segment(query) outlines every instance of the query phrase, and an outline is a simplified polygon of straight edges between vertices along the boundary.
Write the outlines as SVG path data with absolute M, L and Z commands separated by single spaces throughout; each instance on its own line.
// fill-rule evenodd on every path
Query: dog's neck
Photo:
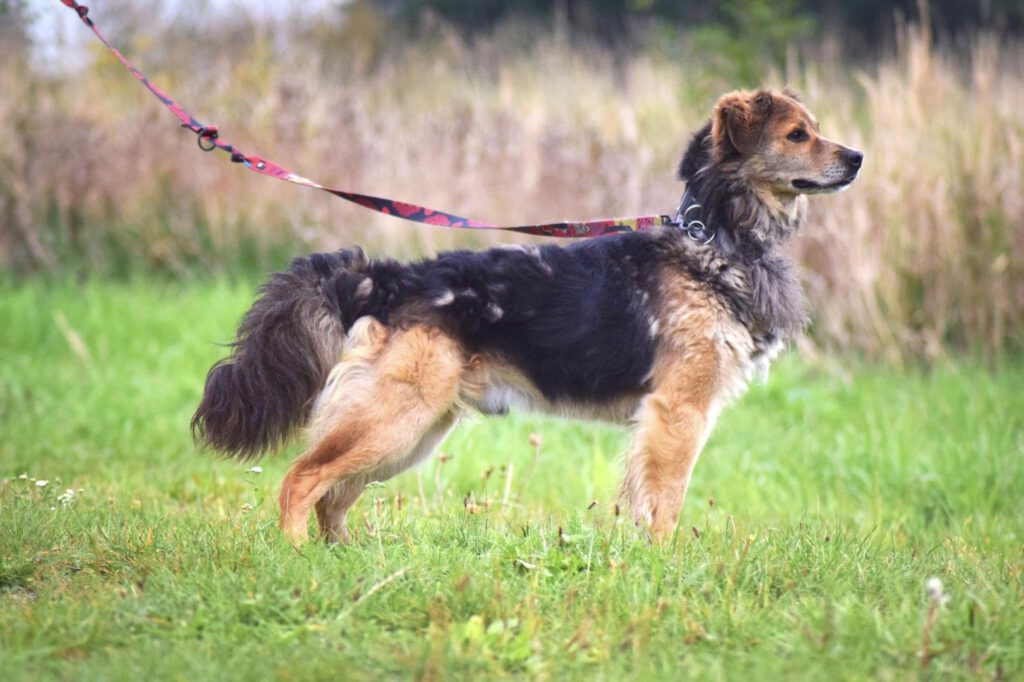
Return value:
M 680 206 L 678 220 L 685 213 L 680 222 L 689 237 L 711 249 L 742 274 L 742 285 L 729 278 L 722 288 L 726 300 L 735 306 L 734 311 L 747 326 L 756 342 L 768 346 L 778 340 L 788 340 L 796 337 L 807 324 L 806 299 L 789 258 L 779 245 L 800 227 L 804 214 L 806 201 L 801 197 L 783 200 L 760 196 L 755 191 L 743 192 L 730 183 L 701 185 L 699 175 L 690 180 Z M 707 242 L 694 235 L 686 226 L 694 220 L 702 221 L 712 238 Z M 700 261 L 716 275 L 725 272 L 713 261 Z
M 698 219 L 715 235 L 712 244 L 725 255 L 738 255 L 745 258 L 758 258 L 786 240 L 800 228 L 806 214 L 806 198 L 802 195 L 778 195 L 756 185 L 752 186 L 730 174 L 719 172 L 712 173 L 697 172 L 689 181 L 680 206 L 679 217 L 688 211 L 684 223 Z
M 703 132 L 691 143 L 691 153 L 682 162 L 680 174 L 688 184 L 680 208 L 680 215 L 695 204 L 682 222 L 683 228 L 689 221 L 700 220 L 714 236 L 707 246 L 744 273 L 744 284 L 726 295 L 727 299 L 734 302 L 740 318 L 745 320 L 754 335 L 763 340 L 790 339 L 800 333 L 807 321 L 805 296 L 785 251 L 778 247 L 800 228 L 806 214 L 806 197 L 799 195 L 780 196 L 743 178 L 741 168 L 728 162 L 711 165 Z
M 760 214 L 757 219 L 757 226 L 753 225 L 748 226 L 759 241 L 778 243 L 784 241 L 801 227 L 806 216 L 807 202 L 806 196 L 798 194 L 776 194 L 767 188 L 754 186 L 753 193 L 759 206 Z

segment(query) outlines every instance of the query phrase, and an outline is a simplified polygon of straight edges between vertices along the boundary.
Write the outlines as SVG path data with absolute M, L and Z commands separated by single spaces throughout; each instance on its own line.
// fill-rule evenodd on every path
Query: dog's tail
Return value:
M 287 271 L 273 275 L 261 288 L 260 296 L 241 321 L 231 355 L 213 366 L 207 376 L 204 393 L 191 423 L 194 439 L 229 456 L 248 460 L 280 445 L 296 427 L 307 421 L 314 400 L 339 356 L 347 330 L 360 315 L 374 313 L 374 281 L 367 275 L 371 264 L 361 249 L 297 258 Z

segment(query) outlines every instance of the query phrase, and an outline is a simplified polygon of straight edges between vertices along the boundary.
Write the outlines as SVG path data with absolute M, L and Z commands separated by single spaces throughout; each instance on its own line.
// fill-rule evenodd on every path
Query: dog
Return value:
M 297 543 L 308 540 L 308 517 L 314 507 L 321 537 L 327 541 L 347 541 L 346 514 L 369 482 L 386 480 L 428 457 L 467 411 L 500 416 L 514 408 L 632 425 L 622 492 L 636 521 L 658 539 L 673 535 L 695 463 L 719 413 L 808 323 L 805 295 L 782 244 L 802 226 L 808 195 L 846 189 L 859 175 L 863 154 L 822 137 L 816 120 L 794 92 L 765 90 L 726 93 L 715 105 L 710 120 L 691 138 L 677 172 L 687 186 L 673 226 L 577 242 L 569 246 L 509 246 L 477 252 L 453 251 L 414 264 L 370 259 L 358 248 L 296 259 L 287 271 L 272 275 L 241 322 L 232 354 L 211 368 L 191 427 L 198 442 L 238 458 L 254 457 L 283 443 L 296 428 L 307 425 L 310 445 L 285 475 L 279 499 L 281 529 Z

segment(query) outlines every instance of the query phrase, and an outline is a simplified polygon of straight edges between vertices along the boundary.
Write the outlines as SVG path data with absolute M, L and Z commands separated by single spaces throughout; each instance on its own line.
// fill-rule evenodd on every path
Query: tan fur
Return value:
M 649 527 L 656 537 L 668 537 L 674 529 L 693 468 L 717 415 L 723 376 L 733 373 L 726 362 L 732 357 L 721 351 L 720 324 L 724 312 L 700 286 L 689 277 L 666 270 L 661 277 L 659 325 L 663 331 L 654 367 L 652 391 L 643 401 L 636 419 L 637 424 L 626 458 L 626 471 L 623 490 L 635 519 Z
M 759 144 L 771 110 L 772 99 L 759 93 L 737 91 L 723 96 L 716 105 L 712 121 L 712 138 L 720 142 L 726 140 L 741 153 L 745 155 L 751 154 Z
M 790 92 L 774 93 L 766 91 L 736 91 L 723 96 L 714 109 L 711 134 L 718 160 L 724 159 L 734 148 L 744 156 L 743 177 L 755 190 L 759 199 L 780 217 L 797 220 L 797 213 L 806 210 L 806 197 L 791 185 L 793 178 L 811 179 L 825 183 L 843 172 L 844 167 L 841 156 L 846 147 L 822 136 L 818 122 L 808 109 Z M 807 134 L 806 141 L 794 142 L 786 137 L 797 129 Z
M 313 505 L 332 493 L 317 509 L 322 535 L 333 540 L 344 536 L 344 515 L 367 482 L 386 479 L 428 455 L 457 419 L 456 400 L 465 365 L 464 354 L 455 342 L 436 328 L 419 327 L 391 332 L 375 321 L 368 321 L 331 375 L 315 409 L 312 447 L 297 459 L 285 477 L 279 499 L 282 529 L 299 543 L 307 538 L 307 519 Z

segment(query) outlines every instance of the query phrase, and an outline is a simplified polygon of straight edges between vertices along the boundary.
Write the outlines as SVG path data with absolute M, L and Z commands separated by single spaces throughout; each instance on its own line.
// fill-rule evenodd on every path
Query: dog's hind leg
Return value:
M 345 514 L 368 481 L 388 479 L 424 457 L 440 441 L 456 419 L 456 401 L 464 368 L 464 354 L 456 341 L 439 330 L 422 326 L 391 333 L 375 321 L 358 322 L 350 336 L 355 342 L 332 374 L 315 408 L 312 447 L 295 461 L 285 478 L 279 499 L 282 529 L 297 542 L 307 540 L 307 520 L 312 507 L 334 489 L 329 499 L 317 507 L 322 533 L 329 539 L 343 537 Z
M 349 509 L 357 501 L 367 484 L 385 480 L 430 456 L 457 423 L 459 413 L 454 410 L 449 412 L 431 426 L 416 445 L 403 457 L 392 458 L 376 469 L 365 473 L 352 475 L 339 481 L 317 502 L 315 507 L 321 539 L 330 543 L 337 542 L 347 542 L 349 538 L 346 521 Z
M 636 520 L 648 526 L 656 539 L 664 539 L 674 532 L 692 471 L 715 418 L 715 398 L 719 375 L 717 355 L 713 343 L 709 341 L 689 347 L 686 352 L 660 359 L 655 370 L 653 392 L 645 398 L 638 414 L 636 429 L 626 458 L 625 495 Z
M 349 508 L 356 502 L 361 495 L 368 481 L 364 475 L 353 475 L 334 484 L 315 504 L 315 508 L 320 537 L 328 543 L 347 542 L 349 538 L 346 520 Z

